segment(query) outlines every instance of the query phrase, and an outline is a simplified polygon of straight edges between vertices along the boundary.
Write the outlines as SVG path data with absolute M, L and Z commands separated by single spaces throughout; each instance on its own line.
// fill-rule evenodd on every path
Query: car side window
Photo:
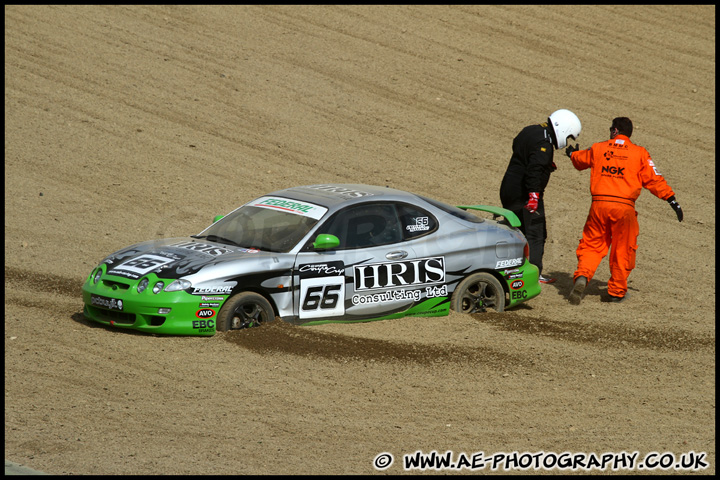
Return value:
M 398 204 L 397 207 L 404 241 L 422 236 L 432 232 L 436 230 L 438 225 L 437 219 L 433 215 L 421 208 L 408 204 Z
M 403 237 L 400 223 L 394 205 L 387 203 L 370 203 L 350 207 L 339 212 L 331 218 L 319 229 L 317 233 L 325 233 L 335 235 L 340 241 L 339 249 L 348 249 L 372 247 L 400 242 Z

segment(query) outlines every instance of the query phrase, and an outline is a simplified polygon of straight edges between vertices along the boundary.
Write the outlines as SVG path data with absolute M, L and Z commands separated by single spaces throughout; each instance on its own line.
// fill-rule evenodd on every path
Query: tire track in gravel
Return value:
M 669 351 L 689 351 L 714 349 L 715 342 L 714 338 L 699 337 L 683 331 L 668 331 L 659 329 L 601 324 L 590 324 L 573 321 L 552 320 L 543 318 L 531 319 L 509 312 L 505 312 L 501 314 L 479 315 L 473 315 L 478 321 L 495 326 L 505 331 L 540 336 L 550 337 L 575 343 L 616 348 L 625 348 L 632 347 L 646 349 Z
M 48 293 L 54 293 L 71 297 L 81 297 L 81 291 L 83 280 L 75 279 L 53 274 L 45 274 L 12 267 L 5 266 L 5 283 L 6 292 L 9 290 L 30 290 Z
M 524 356 L 508 354 L 493 348 L 485 347 L 470 348 L 444 344 L 433 345 L 353 337 L 334 333 L 316 331 L 309 327 L 295 326 L 279 320 L 269 324 L 248 330 L 227 332 L 220 334 L 225 340 L 257 353 L 274 352 L 306 357 L 321 358 L 339 362 L 352 361 L 372 361 L 388 363 L 399 362 L 426 366 L 468 363 L 493 367 L 521 366 L 529 364 Z
M 435 364 L 456 364 L 469 363 L 496 368 L 512 366 L 527 366 L 531 363 L 525 355 L 513 355 L 491 347 L 465 347 L 447 344 L 432 345 L 386 340 L 359 338 L 333 333 L 313 331 L 312 327 L 298 327 L 278 320 L 262 327 L 219 334 L 225 340 L 257 353 L 272 352 L 326 359 L 340 362 L 349 361 L 370 361 L 411 363 L 428 366 Z M 472 315 L 474 319 L 502 330 L 528 336 L 541 337 L 598 348 L 637 349 L 668 351 L 684 351 L 713 350 L 715 339 L 698 337 L 686 332 L 624 326 L 593 325 L 544 319 L 532 319 L 509 312 Z

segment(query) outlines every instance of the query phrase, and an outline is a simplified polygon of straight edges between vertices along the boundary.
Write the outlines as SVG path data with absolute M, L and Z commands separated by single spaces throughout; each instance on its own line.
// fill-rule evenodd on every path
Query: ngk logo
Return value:
M 625 167 L 606 166 L 602 166 L 602 173 L 609 173 L 612 175 L 618 175 L 623 176 Z

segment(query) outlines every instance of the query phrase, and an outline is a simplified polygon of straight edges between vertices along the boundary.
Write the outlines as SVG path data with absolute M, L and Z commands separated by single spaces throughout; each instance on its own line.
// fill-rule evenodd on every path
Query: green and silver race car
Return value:
M 159 334 L 202 335 L 259 325 L 277 318 L 295 324 L 371 321 L 409 316 L 448 316 L 450 309 L 468 314 L 490 310 L 501 312 L 539 295 L 538 269 L 528 261 L 528 245 L 514 213 L 497 207 L 472 205 L 456 207 L 408 192 L 379 186 L 344 184 L 321 184 L 282 189 L 252 200 L 217 220 L 198 235 L 142 242 L 109 255 L 90 274 L 82 287 L 85 317 L 102 324 Z M 493 219 L 477 214 L 478 210 L 492 213 Z

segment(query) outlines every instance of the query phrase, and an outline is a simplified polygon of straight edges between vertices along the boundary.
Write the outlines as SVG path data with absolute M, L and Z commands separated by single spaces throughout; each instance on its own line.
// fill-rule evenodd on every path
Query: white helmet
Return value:
M 577 116 L 571 111 L 565 109 L 561 109 L 552 113 L 548 119 L 553 128 L 557 143 L 556 148 L 561 149 L 567 145 L 567 137 L 571 136 L 575 141 L 581 132 L 581 123 Z

